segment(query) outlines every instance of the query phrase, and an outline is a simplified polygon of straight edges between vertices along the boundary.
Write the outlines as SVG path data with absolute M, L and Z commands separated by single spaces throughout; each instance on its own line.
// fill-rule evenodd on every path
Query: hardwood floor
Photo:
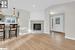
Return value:
M 75 41 L 67 39 L 64 38 L 64 34 L 58 33 L 54 33 L 50 35 L 46 34 L 40 34 L 36 33 L 38 34 L 30 34 L 22 36 L 20 36 L 16 38 L 15 37 L 11 39 L 8 39 L 4 41 L 0 41 L 1 42 L 3 43 L 0 43 L 0 48 L 3 47 L 3 48 L 7 48 L 9 50 L 75 50 Z

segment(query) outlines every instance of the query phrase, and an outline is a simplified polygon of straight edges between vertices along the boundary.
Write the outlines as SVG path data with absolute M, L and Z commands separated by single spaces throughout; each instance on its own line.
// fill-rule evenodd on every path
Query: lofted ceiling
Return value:
M 70 2 L 75 1 L 75 0 L 9 0 L 9 4 L 11 4 L 8 6 L 12 7 L 24 9 L 30 11 L 38 11 L 43 10 L 49 7 L 57 4 L 61 4 Z

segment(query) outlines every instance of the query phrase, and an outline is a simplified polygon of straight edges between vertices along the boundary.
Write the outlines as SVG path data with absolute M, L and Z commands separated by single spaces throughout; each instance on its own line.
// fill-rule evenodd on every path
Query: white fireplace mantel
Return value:
M 42 20 L 31 20 L 30 23 L 30 27 L 31 33 L 43 33 L 44 31 L 44 21 Z M 41 30 L 34 30 L 33 27 L 34 24 L 41 24 Z

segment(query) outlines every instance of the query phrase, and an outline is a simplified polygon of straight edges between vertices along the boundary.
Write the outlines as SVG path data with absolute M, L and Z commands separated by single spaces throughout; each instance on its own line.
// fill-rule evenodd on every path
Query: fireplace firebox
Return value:
M 33 24 L 33 30 L 41 30 L 41 24 L 37 23 L 35 24 Z

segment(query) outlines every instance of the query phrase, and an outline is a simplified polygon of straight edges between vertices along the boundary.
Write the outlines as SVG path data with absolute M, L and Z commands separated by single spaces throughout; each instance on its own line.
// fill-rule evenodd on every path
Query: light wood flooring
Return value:
M 0 49 L 2 47 L 3 48 L 7 48 L 9 50 L 75 50 L 75 41 L 73 40 L 66 39 L 64 38 L 64 34 L 58 33 L 52 33 L 51 35 L 45 34 L 41 33 L 43 34 L 37 34 L 39 33 L 35 34 L 31 34 L 20 36 L 16 38 L 17 37 L 14 37 L 10 39 L 6 39 L 5 41 L 0 41 Z

